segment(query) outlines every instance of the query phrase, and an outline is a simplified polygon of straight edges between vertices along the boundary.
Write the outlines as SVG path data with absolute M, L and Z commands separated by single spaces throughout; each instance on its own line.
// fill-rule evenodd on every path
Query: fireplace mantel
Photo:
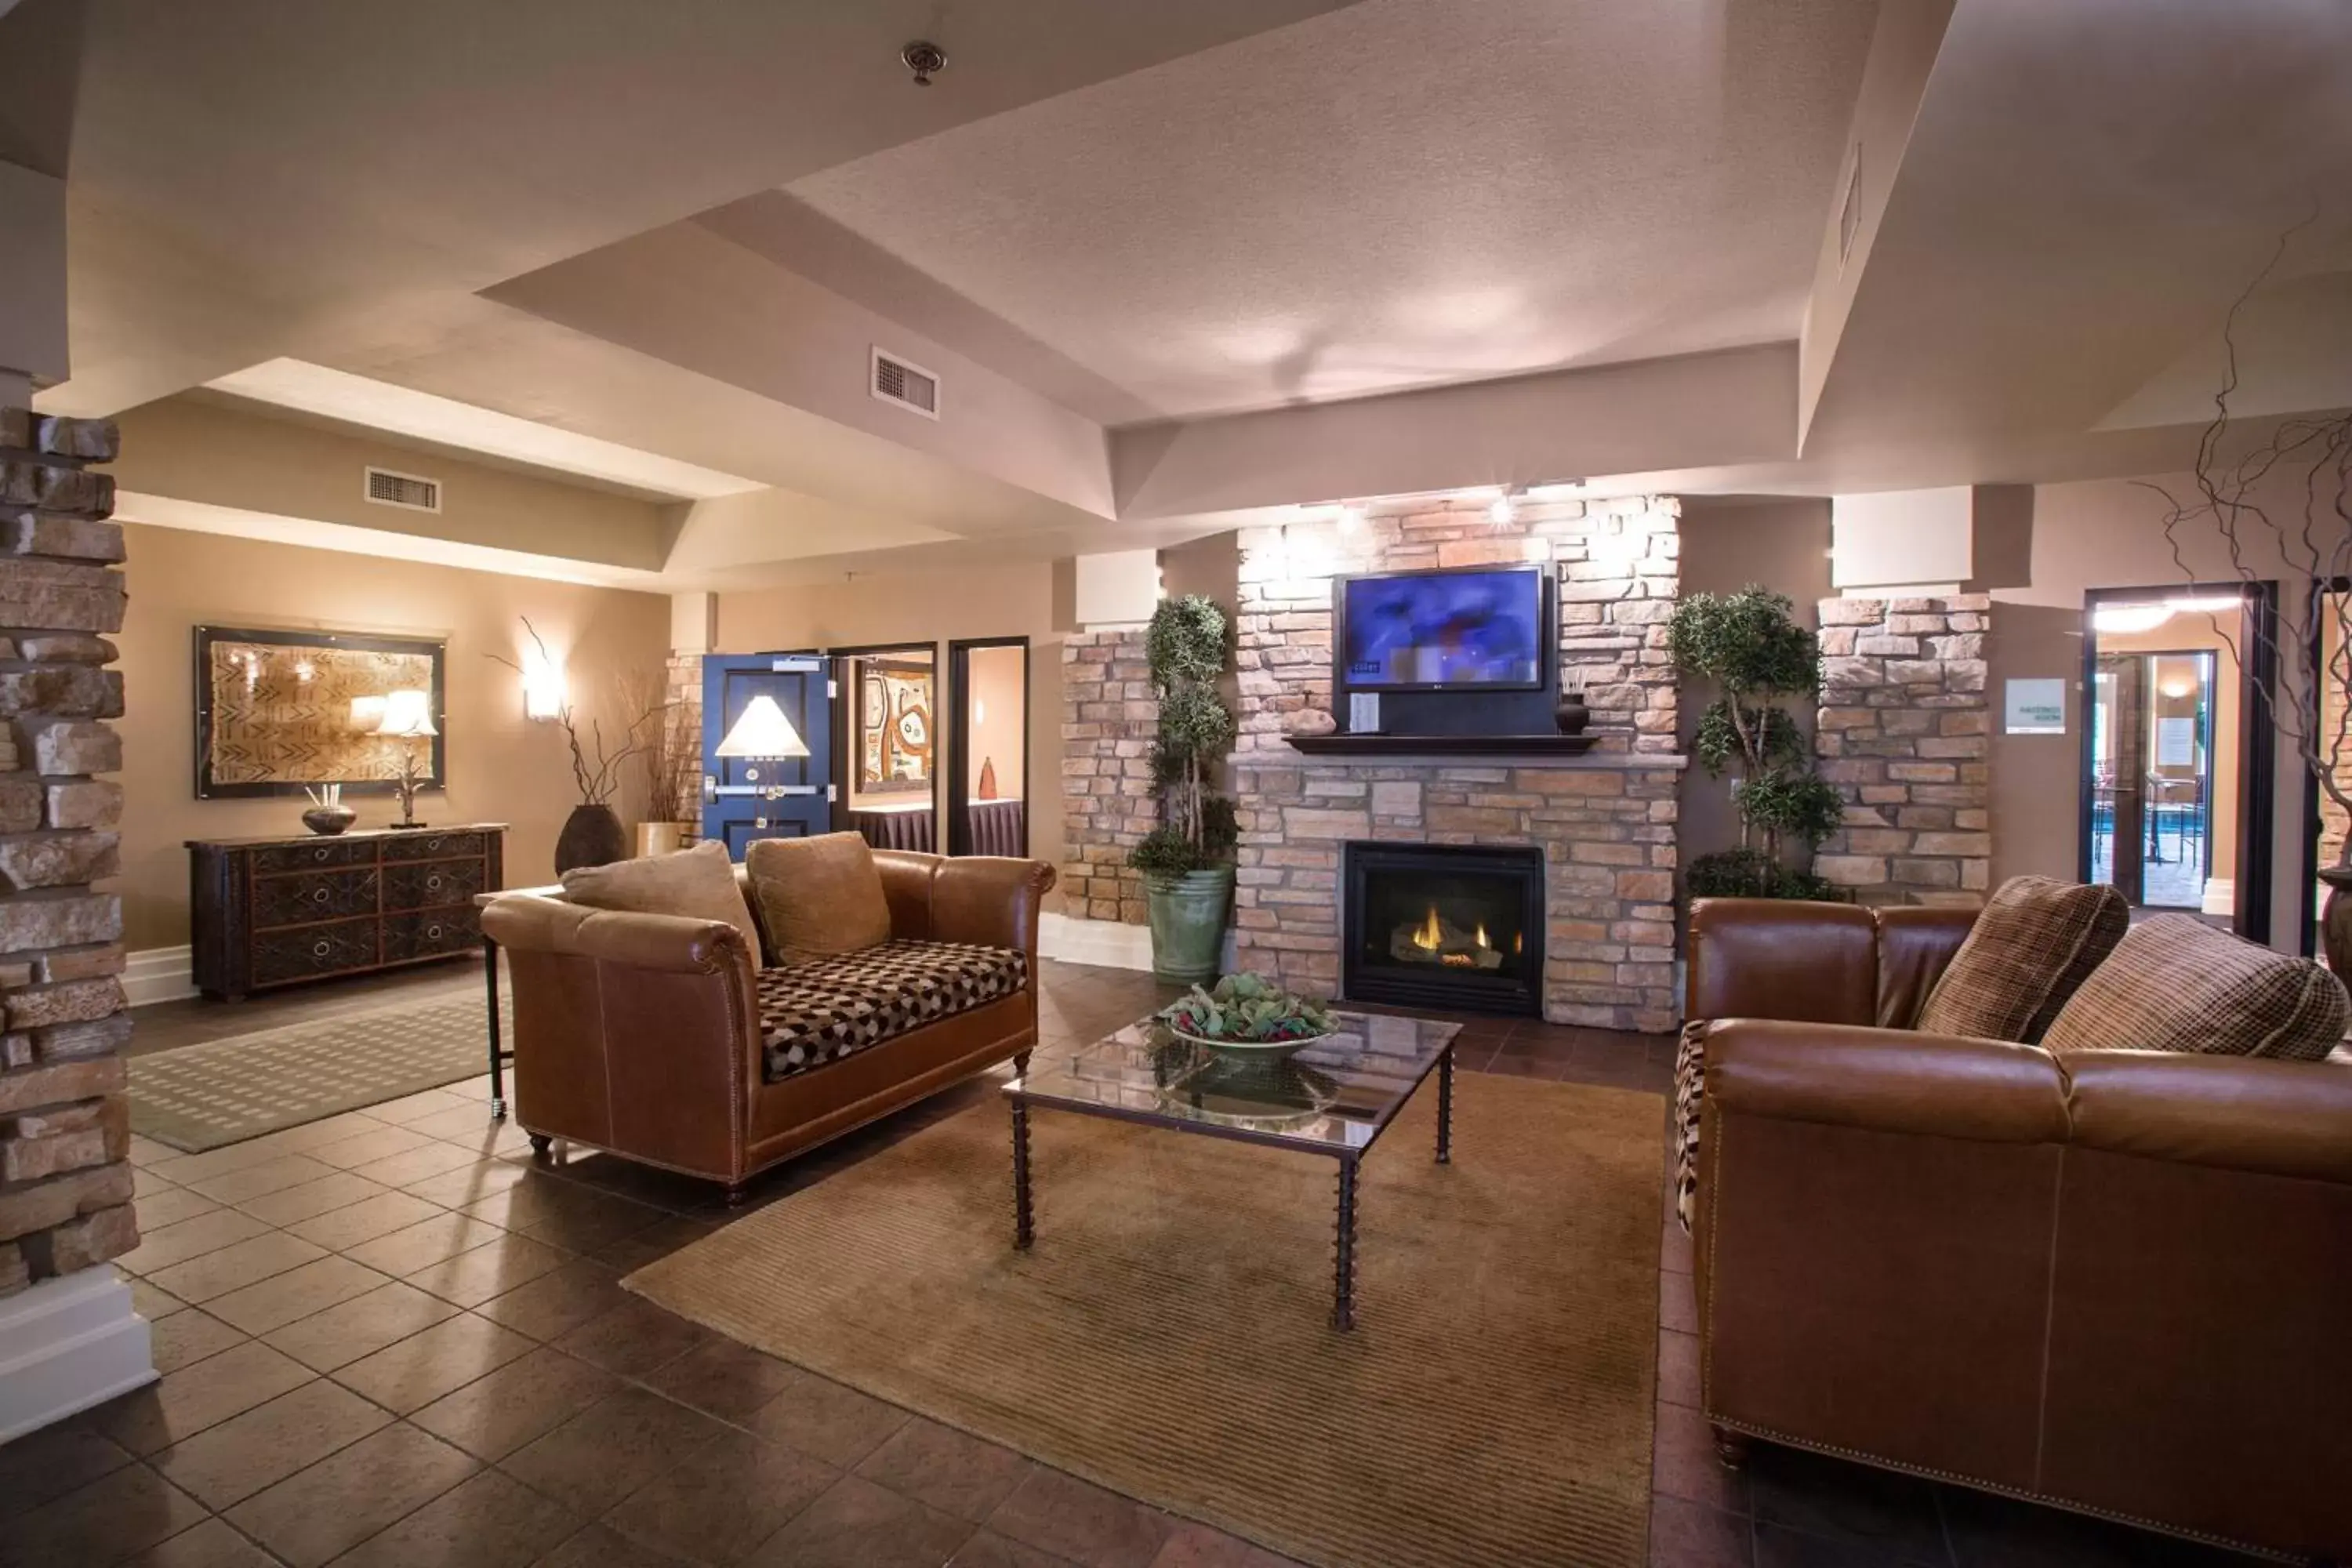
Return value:
M 1688 767 L 1688 757 L 1678 753 L 1606 752 L 1568 749 L 1558 742 L 1586 738 L 1553 736 L 1408 736 L 1336 734 L 1316 737 L 1292 737 L 1287 743 L 1295 754 L 1264 751 L 1234 754 L 1227 764 L 1236 770 L 1295 768 L 1308 761 L 1332 764 L 1376 767 L 1472 767 L 1559 770 L 1680 771 Z

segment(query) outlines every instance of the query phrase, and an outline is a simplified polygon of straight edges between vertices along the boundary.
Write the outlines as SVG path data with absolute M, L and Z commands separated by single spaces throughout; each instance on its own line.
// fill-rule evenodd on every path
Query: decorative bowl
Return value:
M 1267 1060 L 1286 1058 L 1298 1050 L 1340 1032 L 1335 1028 L 1289 1038 L 1263 1040 L 1230 1039 L 1196 1035 L 1163 1020 L 1163 1025 L 1172 1036 L 1188 1043 L 1239 1057 Z
M 301 821 L 314 834 L 324 836 L 339 835 L 348 829 L 356 821 L 357 812 L 353 807 L 341 805 L 313 807 L 301 814 Z

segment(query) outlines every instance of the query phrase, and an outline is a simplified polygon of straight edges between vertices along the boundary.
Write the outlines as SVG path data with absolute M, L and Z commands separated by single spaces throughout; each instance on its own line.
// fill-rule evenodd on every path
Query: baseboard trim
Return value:
M 129 1005 L 135 1007 L 160 1002 L 186 998 L 199 994 L 192 981 L 192 947 L 182 946 L 130 952 L 121 980 Z
M 1071 963 L 1149 972 L 1154 965 L 1150 927 L 1072 917 L 1049 911 L 1040 916 L 1040 955 Z M 1220 957 L 1220 973 L 1231 973 L 1237 965 L 1236 932 L 1230 926 L 1224 933 Z
M 1107 921 L 1088 920 L 1049 911 L 1040 915 L 1039 942 L 1041 956 L 1076 963 L 1147 971 L 1152 963 L 1150 928 Z
M 149 1323 L 135 1311 L 131 1292 L 111 1265 L 100 1265 L 68 1276 L 42 1281 L 0 1303 L 0 1443 L 4 1443 L 156 1380 Z

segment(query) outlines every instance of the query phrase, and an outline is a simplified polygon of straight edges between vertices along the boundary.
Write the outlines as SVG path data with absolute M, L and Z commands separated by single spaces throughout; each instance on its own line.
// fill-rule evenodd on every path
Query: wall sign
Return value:
M 2062 678 L 2011 679 L 2005 682 L 2004 731 L 2010 734 L 2065 734 L 2065 680 Z

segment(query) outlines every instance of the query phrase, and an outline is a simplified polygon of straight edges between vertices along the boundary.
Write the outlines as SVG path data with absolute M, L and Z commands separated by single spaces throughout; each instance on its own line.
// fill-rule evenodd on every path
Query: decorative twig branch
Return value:
M 565 733 L 575 785 L 583 805 L 608 805 L 628 761 L 645 752 L 653 742 L 645 733 L 648 727 L 660 724 L 671 704 L 658 696 L 647 707 L 636 708 L 614 744 L 607 746 L 600 719 L 590 718 L 584 742 L 578 716 L 567 694 L 557 710 L 556 720 Z M 519 617 L 548 668 L 556 668 L 546 645 L 527 617 Z M 486 657 L 523 675 L 521 664 L 492 652 Z
M 2308 216 L 2282 236 L 2269 260 L 2223 318 L 2223 379 L 2213 398 L 2215 413 L 2201 433 L 2193 474 L 2194 496 L 2184 500 L 2153 481 L 2133 481 L 2162 497 L 2168 508 L 2162 526 L 2177 570 L 2192 584 L 2201 575 L 2190 565 L 2187 532 L 2206 528 L 2221 542 L 2232 576 L 2248 590 L 2272 576 L 2293 574 L 2302 582 L 2283 584 L 2273 616 L 2248 614 L 2242 637 L 2213 616 L 2214 633 L 2243 669 L 2249 656 L 2275 670 L 2276 692 L 2257 687 L 2257 694 L 2326 799 L 2352 818 L 2352 780 L 2342 764 L 2352 758 L 2352 414 L 2282 419 L 2269 436 L 2234 461 L 2221 456 L 2232 425 L 2231 404 L 2240 386 L 2236 331 L 2241 312 L 2278 267 L 2294 235 L 2312 221 Z M 2257 493 L 2300 473 L 2301 500 L 2281 517 L 2272 515 L 2280 503 Z M 2347 837 L 2336 863 L 2352 865 L 2352 837 Z

